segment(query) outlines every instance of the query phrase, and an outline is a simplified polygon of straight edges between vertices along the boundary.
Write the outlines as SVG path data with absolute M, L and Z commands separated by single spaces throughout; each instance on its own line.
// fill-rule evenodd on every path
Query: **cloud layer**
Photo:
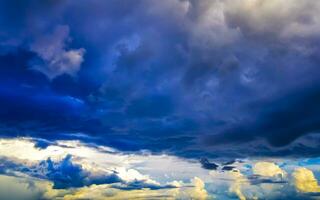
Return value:
M 145 152 L 126 154 L 104 146 L 87 145 L 78 141 L 59 141 L 55 144 L 48 145 L 46 149 L 38 149 L 33 138 L 17 138 L 15 139 L 0 139 L 0 166 L 0 198 L 29 199 L 134 199 L 140 198 L 151 199 L 253 199 L 317 199 L 320 194 L 318 181 L 320 177 L 319 164 L 319 158 L 305 159 L 248 159 L 240 161 L 232 161 L 233 170 L 209 169 L 203 169 L 200 161 L 190 159 L 186 160 L 181 158 L 164 154 L 160 155 L 152 155 Z M 231 161 L 227 163 L 220 160 L 214 160 L 220 165 L 231 165 Z
M 75 139 L 111 146 L 124 151 L 133 151 L 148 149 L 156 153 L 166 152 L 185 157 L 206 157 L 250 155 L 302 156 L 306 154 L 313 156 L 318 155 L 319 145 L 314 145 L 309 136 L 319 131 L 319 58 L 320 4 L 314 1 L 250 0 L 243 1 L 219 0 L 195 1 L 191 0 L 137 1 L 107 1 L 95 0 L 88 6 L 84 2 L 60 1 L 41 1 L 33 0 L 27 2 L 1 1 L 0 30 L 0 103 L 1 135 L 13 137 L 19 135 L 30 136 L 54 141 L 60 139 Z

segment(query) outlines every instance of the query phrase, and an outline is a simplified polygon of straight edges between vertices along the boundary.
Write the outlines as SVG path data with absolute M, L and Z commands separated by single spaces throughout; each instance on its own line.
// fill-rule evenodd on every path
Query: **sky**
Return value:
M 84 0 L 0 0 L 0 199 L 34 200 L 59 199 L 197 199 L 245 200 L 250 199 L 320 199 L 320 89 L 320 1 L 310 0 Z

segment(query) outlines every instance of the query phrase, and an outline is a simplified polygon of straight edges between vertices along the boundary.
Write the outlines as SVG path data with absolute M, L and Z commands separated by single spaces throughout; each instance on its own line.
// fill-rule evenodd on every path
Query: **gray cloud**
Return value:
M 46 75 L 51 79 L 57 76 L 64 74 L 68 74 L 73 76 L 80 70 L 80 66 L 84 59 L 83 57 L 85 52 L 84 48 L 66 50 L 66 43 L 69 38 L 69 30 L 68 26 L 57 26 L 51 35 L 47 35 L 36 38 L 36 41 L 31 44 L 31 50 L 37 54 L 41 59 L 33 61 L 32 66 L 33 69 L 38 70 Z

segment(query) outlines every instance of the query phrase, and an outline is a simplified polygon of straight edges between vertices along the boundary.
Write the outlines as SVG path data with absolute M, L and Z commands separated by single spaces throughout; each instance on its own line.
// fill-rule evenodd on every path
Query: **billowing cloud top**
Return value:
M 273 162 L 263 161 L 252 166 L 253 174 L 248 176 L 236 170 L 236 164 L 249 157 L 253 158 L 304 159 L 319 156 L 320 102 L 320 58 L 320 2 L 313 0 L 140 0 L 91 0 L 90 3 L 83 1 L 0 0 L 0 137 L 8 139 L 26 137 L 31 138 L 37 148 L 44 149 L 57 145 L 59 141 L 78 141 L 89 146 L 102 146 L 124 154 L 149 152 L 153 155 L 165 154 L 181 159 L 196 159 L 203 170 L 222 171 L 245 181 L 236 181 L 230 190 L 241 196 L 249 196 L 239 190 L 239 183 L 276 182 L 280 185 L 293 177 Z M 169 185 L 143 179 L 127 181 L 124 174 L 131 173 L 137 175 L 135 171 L 112 172 L 97 177 L 81 165 L 73 163 L 74 158 L 71 154 L 55 161 L 50 154 L 38 163 L 28 163 L 29 171 L 21 171 L 22 165 L 8 161 L 13 171 L 38 179 L 46 179 L 57 190 L 72 187 L 84 187 L 88 190 L 96 190 L 91 185 L 106 184 L 116 190 L 127 188 L 139 188 L 142 184 L 149 189 L 168 189 Z M 304 187 L 297 186 L 299 190 L 317 193 L 319 185 L 315 184 Z M 293 173 L 295 178 L 310 173 L 302 168 Z M 317 175 L 309 174 L 305 180 L 315 180 Z M 188 176 L 192 180 L 203 189 L 201 181 Z M 63 181 L 68 175 L 73 181 Z M 300 178 L 294 181 L 298 186 Z M 27 155 L 36 153 L 31 150 Z M 70 175 L 70 171 L 78 173 Z

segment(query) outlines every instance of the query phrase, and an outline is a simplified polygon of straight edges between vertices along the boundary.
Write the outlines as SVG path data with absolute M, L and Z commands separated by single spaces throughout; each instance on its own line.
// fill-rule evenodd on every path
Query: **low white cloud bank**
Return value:
M 106 199 L 135 199 L 139 198 L 168 199 L 230 199 L 237 198 L 242 200 L 266 198 L 271 199 L 296 197 L 300 195 L 307 197 L 312 194 L 313 196 L 320 192 L 320 187 L 312 170 L 298 166 L 297 162 L 293 162 L 277 160 L 278 162 L 246 159 L 242 162 L 236 162 L 232 164 L 235 168 L 230 171 L 203 169 L 199 161 L 182 159 L 174 156 L 166 155 L 154 155 L 146 153 L 127 154 L 108 147 L 87 145 L 78 141 L 59 141 L 52 143 L 46 149 L 36 147 L 36 140 L 29 138 L 21 138 L 17 139 L 0 139 L 0 156 L 1 160 L 0 167 L 0 185 L 10 186 L 11 190 L 4 189 L 0 189 L 0 197 L 7 197 L 12 190 L 19 190 L 14 199 Z M 299 162 L 300 166 L 309 163 L 315 170 L 315 161 Z

